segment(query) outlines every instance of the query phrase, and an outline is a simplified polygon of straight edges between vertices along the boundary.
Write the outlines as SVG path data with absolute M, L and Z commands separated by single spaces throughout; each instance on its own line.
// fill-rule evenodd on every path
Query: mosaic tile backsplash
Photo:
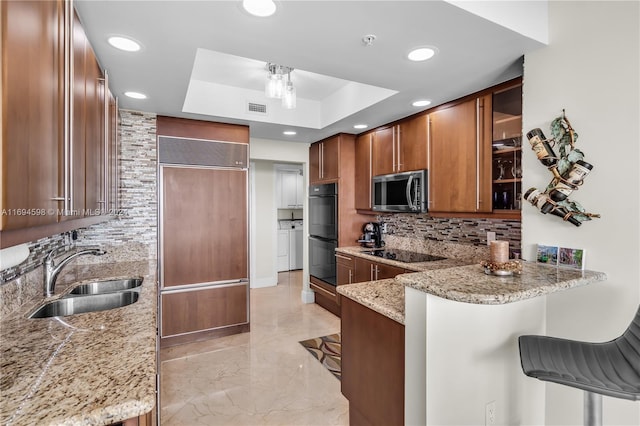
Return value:
M 512 249 L 521 249 L 521 222 L 517 220 L 477 218 L 435 218 L 418 214 L 385 214 L 377 216 L 377 221 L 387 223 L 387 233 L 398 237 L 421 238 L 434 241 L 441 241 L 482 246 L 487 246 L 487 232 L 492 231 L 496 233 L 496 238 L 500 240 L 508 240 Z

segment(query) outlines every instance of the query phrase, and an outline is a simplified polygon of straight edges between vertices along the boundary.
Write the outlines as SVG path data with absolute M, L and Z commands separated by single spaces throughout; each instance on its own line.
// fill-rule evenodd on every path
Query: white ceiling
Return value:
M 366 122 L 371 128 L 412 114 L 421 110 L 411 106 L 413 100 L 427 98 L 437 105 L 522 75 L 522 55 L 545 45 L 546 39 L 546 2 L 532 1 L 488 2 L 402 1 L 279 1 L 277 13 L 267 18 L 256 18 L 244 12 L 239 1 L 153 1 L 76 0 L 74 4 L 102 66 L 108 71 L 111 88 L 123 108 L 174 116 L 251 125 L 252 138 L 313 142 L 339 132 L 358 133 L 352 125 Z M 264 66 L 268 61 L 296 68 L 291 77 L 297 89 L 298 107 L 294 110 L 283 110 L 275 103 L 268 108 L 274 113 L 267 118 L 241 114 L 236 109 L 263 95 Z M 126 35 L 142 43 L 143 49 L 136 53 L 118 51 L 106 43 L 109 35 Z M 405 58 L 409 50 L 422 45 L 437 46 L 438 54 L 428 62 L 414 63 Z M 147 100 L 133 100 L 123 96 L 124 91 L 137 91 L 149 95 Z M 366 34 L 376 34 L 373 46 L 366 47 L 361 40 Z M 363 89 L 370 86 L 383 89 L 376 96 Z M 294 129 L 299 133 L 292 137 L 281 134 L 284 129 Z

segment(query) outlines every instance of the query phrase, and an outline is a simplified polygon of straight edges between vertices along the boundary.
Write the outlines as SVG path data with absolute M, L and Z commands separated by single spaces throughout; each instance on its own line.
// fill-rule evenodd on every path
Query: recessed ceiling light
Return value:
M 289 136 L 296 135 L 297 133 L 296 131 L 288 130 L 289 131 L 284 131 L 283 134 Z
M 436 54 L 436 50 L 431 47 L 420 47 L 413 50 L 409 52 L 407 56 L 409 60 L 414 61 L 423 61 L 427 60 L 431 58 Z
M 138 92 L 129 91 L 124 93 L 126 96 L 135 99 L 146 99 L 147 97 L 146 95 Z
M 420 107 L 427 106 L 431 104 L 431 101 L 429 100 L 418 100 L 416 101 L 415 101 L 411 104 L 415 107 Z
M 270 16 L 274 14 L 276 10 L 276 4 L 271 0 L 243 0 L 242 5 L 245 10 L 252 15 L 259 17 L 266 17 Z
M 357 124 L 353 126 L 356 129 L 364 129 L 368 127 L 368 125 L 364 124 Z
M 108 38 L 108 43 L 114 47 L 121 50 L 131 52 L 139 51 L 141 48 L 141 44 L 129 38 L 121 36 L 113 36 Z

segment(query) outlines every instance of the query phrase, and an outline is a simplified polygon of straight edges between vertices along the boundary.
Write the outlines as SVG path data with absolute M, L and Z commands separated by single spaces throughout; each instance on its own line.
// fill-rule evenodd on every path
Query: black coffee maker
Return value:
M 364 224 L 363 229 L 363 233 L 361 237 L 358 241 L 363 247 L 374 248 L 379 248 L 384 246 L 382 239 L 381 227 L 379 223 L 375 222 L 369 222 Z

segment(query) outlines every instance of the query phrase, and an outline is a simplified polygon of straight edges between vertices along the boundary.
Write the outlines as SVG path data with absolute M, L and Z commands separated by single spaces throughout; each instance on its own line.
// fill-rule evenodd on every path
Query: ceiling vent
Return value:
M 262 104 L 253 102 L 248 102 L 247 105 L 247 111 L 250 113 L 263 115 L 267 115 L 267 108 L 266 104 Z

